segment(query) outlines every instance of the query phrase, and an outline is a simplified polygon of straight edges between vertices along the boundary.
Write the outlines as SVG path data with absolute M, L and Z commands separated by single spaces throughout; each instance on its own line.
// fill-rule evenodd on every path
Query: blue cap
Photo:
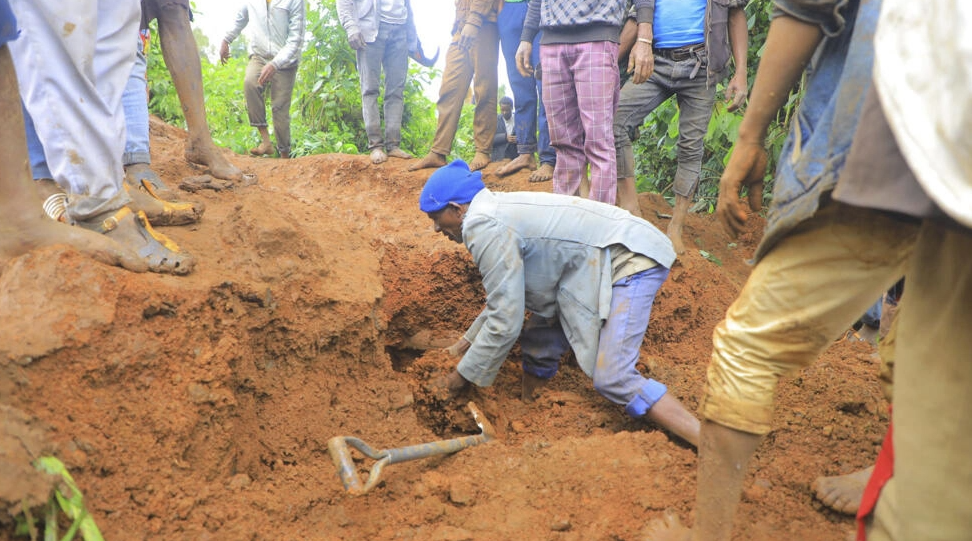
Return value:
M 419 207 L 423 212 L 432 213 L 443 209 L 450 203 L 466 204 L 472 201 L 476 194 L 485 188 L 480 171 L 471 172 L 467 164 L 461 160 L 456 160 L 438 169 L 431 175 L 423 188 L 419 200 Z

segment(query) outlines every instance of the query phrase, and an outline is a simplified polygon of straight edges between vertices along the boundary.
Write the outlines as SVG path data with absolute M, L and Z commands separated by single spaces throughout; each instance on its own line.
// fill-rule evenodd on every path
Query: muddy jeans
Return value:
M 622 89 L 613 128 L 618 167 L 617 178 L 634 178 L 635 172 L 631 137 L 643 123 L 646 117 L 671 96 L 675 95 L 679 109 L 679 135 L 677 147 L 677 168 L 673 189 L 677 195 L 691 198 L 694 194 L 699 180 L 704 149 L 703 142 L 708 126 L 715 100 L 715 85 L 707 85 L 705 51 L 684 60 L 676 61 L 657 54 L 654 58 L 654 71 L 647 81 L 641 84 L 628 83 Z
M 667 386 L 657 381 L 643 376 L 636 367 L 640 354 L 640 348 L 648 324 L 655 295 L 668 276 L 670 270 L 660 265 L 639 273 L 619 279 L 612 287 L 611 311 L 600 332 L 597 359 L 592 377 L 595 390 L 613 403 L 623 405 L 627 414 L 635 418 L 642 417 L 667 391 Z M 532 314 L 521 331 L 520 340 L 524 372 L 543 379 L 552 378 L 558 370 L 561 357 L 570 346 L 557 318 L 545 318 Z
M 291 148 L 290 127 L 290 107 L 298 66 L 277 70 L 268 83 L 270 87 L 271 109 L 277 151 L 281 157 L 289 157 Z M 254 127 L 267 127 L 265 94 L 266 85 L 260 86 L 257 81 L 263 68 L 267 63 L 265 59 L 256 55 L 251 55 L 246 70 L 244 82 L 245 97 L 250 125 Z
M 401 142 L 401 126 L 403 110 L 403 95 L 407 71 L 408 53 L 406 24 L 390 24 L 382 22 L 375 40 L 356 52 L 362 101 L 362 113 L 370 150 L 378 148 L 397 149 Z M 381 119 L 378 107 L 378 99 L 382 69 L 385 73 L 384 86 L 384 106 L 385 128 L 383 138 L 381 127 Z

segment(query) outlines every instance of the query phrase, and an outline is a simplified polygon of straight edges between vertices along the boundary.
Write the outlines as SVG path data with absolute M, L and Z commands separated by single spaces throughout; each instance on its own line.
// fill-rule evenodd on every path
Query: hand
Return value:
M 229 44 L 227 41 L 223 40 L 221 43 L 219 52 L 220 58 L 220 63 L 225 65 L 230 57 L 230 53 Z
M 742 230 L 749 217 L 739 201 L 740 190 L 745 186 L 749 188 L 748 200 L 750 209 L 757 213 L 761 208 L 763 181 L 767 164 L 767 154 L 762 142 L 755 142 L 738 139 L 734 147 L 728 163 L 721 178 L 716 212 L 717 218 L 731 237 L 735 239 Z
M 633 47 L 629 55 L 627 72 L 634 73 L 630 81 L 635 84 L 640 84 L 646 81 L 651 75 L 653 71 L 654 62 L 652 50 L 650 44 L 641 41 L 637 41 Z
M 534 75 L 534 71 L 531 63 L 532 47 L 532 43 L 524 41 L 521 41 L 515 55 L 516 66 L 520 74 L 525 77 L 530 77 Z
M 267 63 L 262 69 L 257 81 L 260 86 L 264 86 L 269 81 L 276 71 L 276 67 L 271 63 Z
M 747 85 L 746 74 L 737 74 L 731 78 L 725 90 L 728 105 L 726 110 L 731 112 L 736 110 L 746 102 L 748 88 Z
M 463 26 L 460 36 L 459 43 L 459 47 L 465 51 L 469 51 L 475 44 L 476 39 L 478 35 L 479 29 L 477 26 L 468 23 Z
M 469 381 L 464 378 L 455 368 L 446 378 L 446 384 L 450 397 L 456 397 L 469 388 Z
M 459 357 L 463 355 L 470 347 L 471 343 L 463 337 L 458 340 L 458 341 L 444 350 L 449 354 L 454 357 Z
M 360 32 L 356 32 L 348 35 L 348 41 L 351 47 L 355 50 L 359 50 L 365 48 L 367 44 L 366 43 L 361 33 Z
M 516 143 L 516 135 L 514 134 L 508 134 L 507 137 L 507 142 L 510 143 Z

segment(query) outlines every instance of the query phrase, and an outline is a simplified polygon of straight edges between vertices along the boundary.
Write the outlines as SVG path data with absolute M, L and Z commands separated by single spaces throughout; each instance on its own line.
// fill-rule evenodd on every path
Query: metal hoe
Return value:
M 329 454 L 338 471 L 339 476 L 347 492 L 354 496 L 365 494 L 378 484 L 384 466 L 392 464 L 456 452 L 494 439 L 495 433 L 493 427 L 473 402 L 469 402 L 467 405 L 482 432 L 474 436 L 468 436 L 399 448 L 376 451 L 360 439 L 353 437 L 339 436 L 331 438 L 328 442 Z M 376 461 L 369 472 L 366 483 L 360 480 L 349 447 L 355 448 L 369 458 Z

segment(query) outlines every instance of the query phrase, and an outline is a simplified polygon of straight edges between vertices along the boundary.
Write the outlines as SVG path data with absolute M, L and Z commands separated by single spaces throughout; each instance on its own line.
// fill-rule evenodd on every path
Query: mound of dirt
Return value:
M 479 431 L 464 403 L 447 401 L 434 381 L 456 362 L 441 349 L 456 340 L 482 308 L 484 290 L 466 249 L 433 232 L 429 219 L 416 208 L 417 194 L 429 172 L 406 172 L 407 160 L 372 165 L 367 156 L 326 155 L 286 161 L 234 156 L 234 161 L 259 179 L 255 185 L 185 195 L 206 202 L 207 212 L 198 225 L 162 229 L 200 260 L 190 277 L 135 274 L 98 264 L 63 246 L 26 254 L 0 269 L 0 514 L 39 502 L 50 486 L 31 479 L 30 459 L 52 451 L 69 467 L 106 539 L 545 540 L 637 540 L 647 522 L 671 508 L 690 521 L 695 491 L 695 451 L 649 424 L 633 420 L 594 392 L 588 378 L 569 359 L 534 404 L 519 401 L 519 349 L 515 348 L 493 387 L 470 393 L 497 431 L 496 440 L 454 454 L 388 465 L 374 490 L 357 498 L 346 493 L 327 452 L 330 437 L 354 436 L 381 450 L 474 434 Z M 817 476 L 851 472 L 872 463 L 888 422 L 869 346 L 838 341 L 816 364 L 782 384 L 774 428 L 754 459 L 737 519 L 737 539 L 836 540 L 852 529 L 852 519 L 826 511 L 812 499 L 808 484 Z M 743 239 L 731 242 L 710 215 L 692 215 L 686 226 L 689 246 L 656 299 L 640 368 L 662 382 L 691 409 L 697 407 L 710 351 L 711 332 L 744 283 L 762 222 Z M 182 160 L 185 132 L 152 120 L 153 166 L 170 185 L 203 173 Z M 499 179 L 492 164 L 483 178 L 495 190 L 550 190 L 550 184 L 529 184 L 526 172 Z M 664 230 L 670 207 L 659 196 L 643 194 L 642 213 Z M 364 477 L 372 462 L 355 452 L 357 472 Z M 0 521 L 0 539 L 12 539 L 11 518 Z

